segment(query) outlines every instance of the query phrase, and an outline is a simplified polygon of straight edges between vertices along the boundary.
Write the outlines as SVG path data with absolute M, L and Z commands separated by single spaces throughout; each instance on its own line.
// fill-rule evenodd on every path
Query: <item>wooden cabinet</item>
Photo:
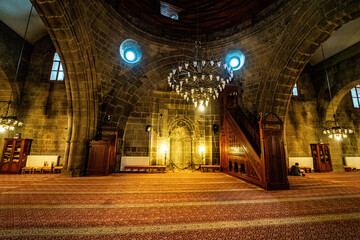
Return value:
M 329 146 L 328 144 L 311 144 L 311 151 L 313 159 L 314 167 L 315 171 L 318 172 L 325 172 L 332 171 L 332 166 L 330 153 Z
M 30 150 L 31 143 L 32 139 L 25 139 L 17 138 L 19 139 L 10 138 L 6 138 L 3 150 L 0 166 L 0 172 L 5 173 L 20 173 L 21 167 L 25 167 L 26 163 L 27 155 L 29 154 Z
M 90 149 L 88 163 L 88 167 L 87 171 L 88 175 L 107 175 L 113 172 L 114 171 L 115 161 L 115 157 L 116 153 L 115 146 L 112 142 L 100 141 L 91 141 L 90 144 Z

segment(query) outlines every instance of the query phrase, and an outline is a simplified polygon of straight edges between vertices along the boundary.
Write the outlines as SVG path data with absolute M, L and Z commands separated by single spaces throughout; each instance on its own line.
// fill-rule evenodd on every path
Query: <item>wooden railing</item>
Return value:
M 257 120 L 255 119 L 250 120 L 241 109 L 241 108 L 238 107 L 236 108 L 229 109 L 229 111 L 239 127 L 246 136 L 249 141 L 258 155 L 259 157 L 261 154 L 261 147 L 259 130 L 259 126 Z
M 257 151 L 239 126 L 237 122 L 229 111 L 225 109 L 224 112 L 221 131 L 220 148 L 221 156 L 221 166 L 224 172 L 239 177 L 243 179 L 251 182 L 261 187 L 266 188 L 265 175 L 264 167 L 263 162 Z

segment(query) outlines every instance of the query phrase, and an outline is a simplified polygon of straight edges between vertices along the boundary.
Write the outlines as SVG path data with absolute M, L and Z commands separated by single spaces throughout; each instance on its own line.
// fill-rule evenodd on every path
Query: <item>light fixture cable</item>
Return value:
M 335 126 L 332 127 L 323 131 L 323 134 L 328 135 L 330 139 L 335 138 L 336 140 L 340 140 L 343 138 L 347 138 L 349 134 L 352 134 L 354 130 L 350 129 L 344 128 L 338 124 L 337 120 L 336 119 L 336 115 L 333 101 L 332 100 L 332 96 L 330 83 L 327 69 L 325 56 L 324 52 L 323 47 L 324 46 L 320 45 L 322 53 L 323 58 L 323 62 L 328 89 L 329 92 L 330 102 L 332 109 L 334 121 Z
M 31 17 L 33 8 L 32 4 L 30 10 L 28 17 L 24 35 L 20 52 L 16 68 L 15 75 L 13 80 L 13 84 L 11 87 L 11 91 L 10 96 L 8 101 L 0 101 L 3 102 L 7 102 L 7 108 L 5 114 L 5 121 L 6 122 L 2 123 L 3 119 L 1 117 L 0 126 L 0 132 L 2 132 L 8 129 L 12 131 L 15 130 L 15 126 L 21 126 L 24 124 L 23 123 L 16 120 L 17 119 L 9 118 L 8 116 L 10 108 L 10 105 L 14 102 L 11 100 L 13 96 L 13 92 L 17 81 L 21 64 L 21 62 L 25 46 L 26 38 Z
M 325 75 L 328 87 L 329 94 L 330 100 L 330 102 L 332 106 L 333 116 L 335 121 L 335 125 L 337 124 L 336 119 L 335 111 L 332 99 L 332 96 L 330 84 L 328 74 L 327 68 L 325 60 L 325 56 L 324 52 L 323 47 L 324 46 L 320 45 L 322 53 L 323 58 L 323 62 L 325 73 Z

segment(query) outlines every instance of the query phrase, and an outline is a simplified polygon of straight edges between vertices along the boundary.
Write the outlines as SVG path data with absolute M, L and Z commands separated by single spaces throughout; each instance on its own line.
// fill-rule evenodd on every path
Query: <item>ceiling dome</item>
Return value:
M 276 0 L 195 0 L 183 0 L 179 1 L 173 0 L 167 0 L 163 1 L 157 0 L 106 0 L 121 14 L 126 12 L 131 16 L 140 20 L 142 24 L 146 23 L 170 33 L 184 33 L 192 35 L 201 34 L 207 34 L 226 29 L 237 25 L 245 21 L 253 18 L 253 16 L 263 10 Z

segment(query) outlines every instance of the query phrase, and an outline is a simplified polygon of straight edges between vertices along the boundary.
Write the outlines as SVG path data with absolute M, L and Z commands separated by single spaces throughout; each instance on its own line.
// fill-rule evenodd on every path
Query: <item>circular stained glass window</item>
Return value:
M 126 62 L 132 64 L 139 62 L 142 56 L 142 51 L 140 46 L 135 40 L 131 39 L 125 39 L 120 46 L 120 54 L 122 59 Z
M 225 60 L 226 64 L 227 64 L 235 71 L 236 71 L 242 68 L 245 62 L 245 57 L 243 53 L 241 51 L 237 50 L 232 50 L 226 55 Z

